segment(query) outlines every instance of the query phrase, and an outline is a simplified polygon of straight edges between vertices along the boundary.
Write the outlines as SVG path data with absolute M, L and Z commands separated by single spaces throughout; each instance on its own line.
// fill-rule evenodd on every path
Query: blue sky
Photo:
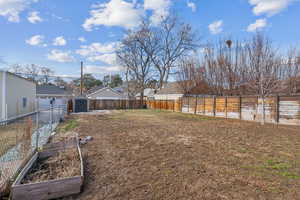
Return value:
M 149 18 L 153 25 L 159 24 L 160 16 L 166 16 L 173 12 L 185 22 L 192 25 L 204 42 L 208 40 L 216 40 L 223 37 L 229 37 L 243 39 L 249 37 L 257 30 L 264 31 L 273 41 L 275 45 L 284 50 L 291 46 L 300 46 L 300 0 L 294 0 L 103 0 L 99 1 L 91 0 L 78 1 L 70 0 L 0 0 L 0 67 L 5 68 L 12 63 L 29 64 L 33 63 L 52 68 L 57 75 L 79 75 L 80 60 L 84 61 L 86 66 L 84 70 L 101 76 L 112 73 L 118 73 L 121 69 L 115 61 L 114 51 L 117 47 L 124 34 L 126 29 L 135 28 L 143 17 Z

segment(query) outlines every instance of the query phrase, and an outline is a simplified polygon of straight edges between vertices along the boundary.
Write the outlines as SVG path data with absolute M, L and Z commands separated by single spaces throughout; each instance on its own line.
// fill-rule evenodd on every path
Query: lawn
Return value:
M 119 199 L 202 199 L 299 199 L 300 195 L 300 136 L 299 127 L 289 126 L 278 126 L 269 124 L 262 126 L 257 123 L 233 120 L 218 119 L 187 114 L 148 110 L 135 110 L 131 111 L 114 111 L 110 114 L 100 115 L 73 115 L 70 120 L 76 120 L 75 130 L 82 136 L 93 136 L 94 140 L 83 146 L 86 176 L 84 191 L 73 199 Z

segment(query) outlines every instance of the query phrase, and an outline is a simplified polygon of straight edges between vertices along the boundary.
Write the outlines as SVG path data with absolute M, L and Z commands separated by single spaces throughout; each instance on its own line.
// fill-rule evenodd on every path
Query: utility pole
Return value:
M 80 86 L 80 93 L 82 97 L 83 94 L 83 63 L 81 60 L 81 73 Z

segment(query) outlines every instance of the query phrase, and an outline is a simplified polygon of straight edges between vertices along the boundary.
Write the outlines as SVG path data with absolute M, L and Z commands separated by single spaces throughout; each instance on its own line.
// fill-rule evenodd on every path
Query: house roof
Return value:
M 40 95 L 57 95 L 61 96 L 63 95 L 67 96 L 71 94 L 63 88 L 53 85 L 37 85 L 37 94 Z
M 176 82 L 173 82 L 165 84 L 163 88 L 159 90 L 156 94 L 160 95 L 163 94 L 182 94 L 184 93 L 180 87 L 180 85 Z
M 155 89 L 150 88 L 146 88 L 145 90 L 144 88 L 144 96 L 147 97 L 153 96 L 155 93 Z M 138 97 L 142 94 L 139 93 L 135 96 Z
M 87 95 L 97 92 L 97 91 L 102 89 L 105 87 L 103 86 L 96 86 L 87 91 Z
M 116 95 L 120 97 L 124 97 L 127 96 L 123 93 L 117 91 L 109 87 L 104 87 L 102 88 L 97 90 L 92 93 L 88 94 L 87 97 L 95 97 L 96 94 L 96 96 L 98 95 L 99 97 L 106 96 L 106 97 L 113 94 L 114 95 Z M 109 92 L 111 93 L 108 93 Z

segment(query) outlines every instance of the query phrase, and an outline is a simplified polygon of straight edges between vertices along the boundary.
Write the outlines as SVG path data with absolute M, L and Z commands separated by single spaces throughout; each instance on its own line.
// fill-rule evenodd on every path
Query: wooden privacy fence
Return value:
M 140 100 L 96 100 L 90 99 L 88 105 L 89 103 L 89 109 L 90 111 L 97 110 L 106 110 L 123 109 L 136 109 L 145 108 L 146 106 L 145 104 L 143 105 Z M 146 103 L 145 101 L 144 103 Z
M 230 118 L 237 119 L 255 121 L 261 121 L 263 116 L 263 109 L 265 113 L 265 122 L 275 123 L 296 125 L 300 125 L 300 96 L 281 96 L 269 97 L 265 98 L 264 109 L 263 108 L 263 100 L 256 96 L 230 97 L 209 97 L 199 96 L 197 97 L 184 97 L 179 100 L 147 100 L 147 108 L 154 109 L 159 109 L 168 110 L 186 113 L 190 113 L 209 116 L 218 117 Z
M 147 103 L 147 108 L 153 109 L 168 110 L 172 111 L 181 112 L 182 108 L 182 101 L 180 100 L 175 100 L 177 101 L 171 100 L 148 100 Z

